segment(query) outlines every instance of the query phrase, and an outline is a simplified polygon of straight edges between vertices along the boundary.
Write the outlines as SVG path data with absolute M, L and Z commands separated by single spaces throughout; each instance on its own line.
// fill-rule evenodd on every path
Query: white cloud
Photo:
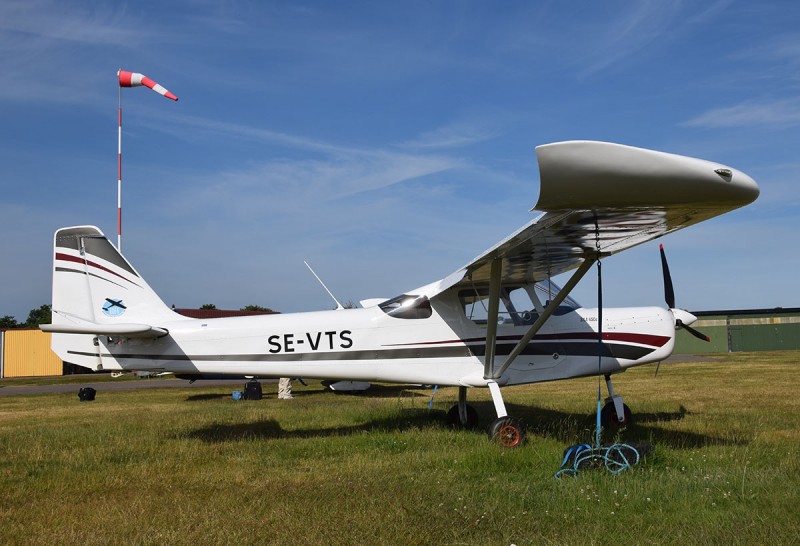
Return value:
M 488 140 L 493 138 L 497 135 L 497 131 L 485 128 L 477 124 L 462 122 L 458 122 L 435 129 L 424 133 L 414 140 L 399 145 L 405 148 L 432 149 L 457 148 Z
M 764 126 L 783 127 L 795 125 L 800 123 L 800 99 L 784 99 L 762 102 L 748 101 L 732 106 L 713 109 L 680 124 L 681 126 L 716 128 L 756 126 Z
M 675 30 L 672 25 L 679 15 L 681 7 L 680 3 L 668 3 L 652 1 L 643 1 L 628 5 L 630 9 L 621 9 L 608 21 L 591 21 L 592 30 L 588 33 L 585 26 L 580 27 L 584 35 L 579 43 L 585 43 L 584 52 L 576 57 L 576 65 L 580 67 L 580 76 L 587 77 L 616 65 L 632 56 L 640 54 L 643 50 L 655 43 L 663 44 L 665 40 L 674 39 Z
M 126 14 L 124 7 L 91 6 L 46 0 L 14 1 L 0 2 L 0 50 L 4 51 L 0 58 L 0 70 L 4 75 L 4 83 L 0 90 L 0 100 L 51 103 L 91 105 L 101 100 L 100 89 L 104 88 L 104 83 L 113 82 L 115 67 L 108 67 L 108 73 L 99 74 L 97 67 L 106 61 L 98 61 L 108 50 L 135 48 L 154 39 L 152 33 L 134 18 Z
M 136 43 L 147 39 L 148 31 L 131 24 L 122 25 L 121 20 L 125 12 L 124 7 L 111 8 L 101 5 L 88 10 L 80 6 L 45 0 L 26 0 L 20 1 L 8 0 L 0 4 L 0 31 L 11 34 L 4 39 L 5 45 L 12 43 L 11 37 L 34 36 L 50 41 L 63 41 L 102 45 L 122 43 Z

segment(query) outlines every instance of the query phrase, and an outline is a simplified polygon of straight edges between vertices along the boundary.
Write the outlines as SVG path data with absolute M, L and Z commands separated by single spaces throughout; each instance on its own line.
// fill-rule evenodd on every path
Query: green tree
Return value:
M 207 310 L 216 310 L 217 308 L 215 304 L 214 304 L 206 303 L 208 304 L 204 304 L 198 309 Z
M 42 324 L 48 324 L 52 323 L 52 319 L 51 304 L 45 304 L 36 309 L 32 309 L 29 314 L 27 320 L 24 324 L 25 327 L 35 328 Z
M 0 318 L 0 329 L 16 328 L 19 327 L 19 324 L 13 316 L 7 315 Z
M 270 313 L 274 313 L 275 311 L 270 308 L 265 307 L 258 305 L 248 305 L 244 307 L 239 310 L 246 311 L 254 311 Z

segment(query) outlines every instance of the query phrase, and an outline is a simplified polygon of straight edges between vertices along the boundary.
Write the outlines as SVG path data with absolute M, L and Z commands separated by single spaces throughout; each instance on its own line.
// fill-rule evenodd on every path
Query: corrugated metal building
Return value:
M 2 349 L 0 353 L 0 378 L 7 378 L 33 376 L 57 376 L 63 373 L 63 362 L 50 350 L 51 340 L 51 334 L 42 332 L 37 329 L 13 329 L 0 332 L 0 345 Z
M 712 338 L 710 343 L 702 341 L 683 331 L 679 331 L 676 341 L 675 354 L 686 354 L 740 352 L 779 350 L 800 350 L 800 308 L 777 308 L 775 309 L 715 311 L 693 312 L 699 319 L 691 326 Z

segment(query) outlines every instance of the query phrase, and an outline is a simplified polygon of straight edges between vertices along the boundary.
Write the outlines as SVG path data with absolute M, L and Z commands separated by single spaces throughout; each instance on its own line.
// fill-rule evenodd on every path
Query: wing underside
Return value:
M 543 212 L 540 216 L 435 286 L 433 292 L 437 293 L 451 286 L 462 284 L 471 286 L 488 284 L 492 263 L 502 258 L 502 282 L 524 284 L 545 279 L 579 267 L 585 260 L 608 256 L 743 206 L 755 200 L 759 192 L 757 184 L 746 174 L 726 166 L 698 159 L 603 142 L 575 141 L 545 145 L 537 148 L 541 183 L 540 197 L 535 209 Z

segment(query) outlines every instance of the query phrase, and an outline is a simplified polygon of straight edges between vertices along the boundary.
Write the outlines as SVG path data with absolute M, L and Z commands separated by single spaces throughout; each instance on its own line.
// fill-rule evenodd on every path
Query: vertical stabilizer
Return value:
M 176 320 L 176 314 L 167 307 L 132 266 L 107 239 L 98 228 L 91 226 L 62 228 L 55 233 L 53 281 L 53 315 L 62 314 L 76 316 L 84 320 L 98 323 L 133 322 L 151 324 Z
M 142 325 L 156 326 L 176 321 L 182 318 L 167 307 L 133 267 L 107 239 L 99 229 L 91 225 L 58 229 L 54 241 L 52 314 L 52 325 L 43 325 L 42 330 L 54 332 L 51 347 L 63 360 L 95 369 L 102 368 L 96 334 L 118 331 L 130 334 L 135 329 L 150 331 Z

